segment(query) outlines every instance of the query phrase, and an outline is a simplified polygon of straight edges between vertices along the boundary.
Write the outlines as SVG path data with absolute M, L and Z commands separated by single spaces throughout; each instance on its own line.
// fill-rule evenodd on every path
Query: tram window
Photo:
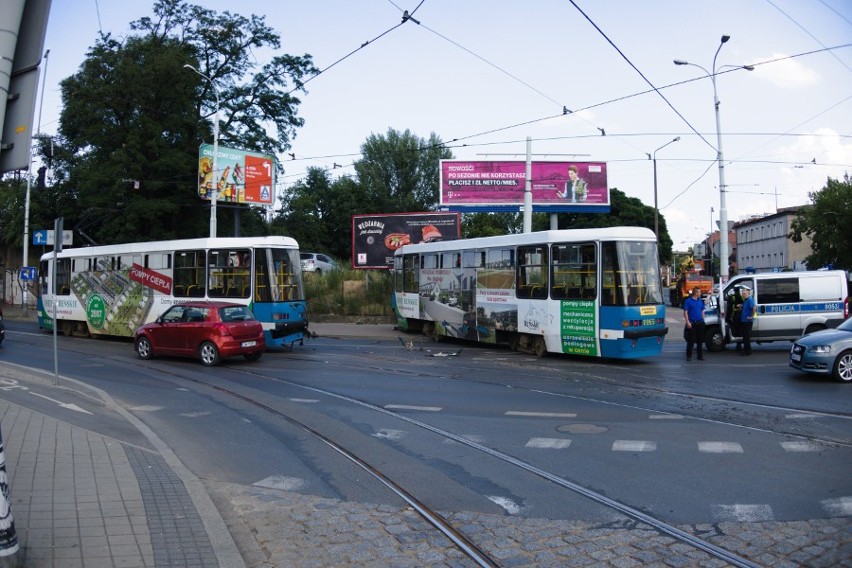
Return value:
M 464 251 L 462 254 L 462 266 L 465 268 L 480 268 L 484 266 L 485 262 L 485 251 Z
M 177 297 L 204 297 L 206 288 L 205 270 L 206 256 L 205 251 L 201 250 L 194 250 L 192 251 L 176 251 L 174 257 L 174 280 L 173 295 Z
M 514 249 L 509 249 L 494 248 L 486 250 L 486 262 L 484 268 L 477 273 L 477 278 L 476 287 L 481 288 L 500 289 L 511 290 L 514 286 L 515 271 L 514 270 Z
M 456 252 L 450 252 L 441 254 L 441 264 L 440 268 L 448 269 L 451 268 L 457 268 L 461 267 L 461 257 L 460 253 Z
M 56 276 L 55 280 L 56 292 L 59 295 L 69 295 L 71 292 L 71 263 L 70 259 L 57 259 L 57 265 Z
M 558 244 L 552 246 L 552 264 L 551 297 L 555 299 L 588 300 L 594 300 L 597 296 L 597 262 L 596 247 L 594 243 L 579 243 L 575 244 Z
M 403 260 L 403 292 L 420 293 L 418 263 L 419 259 L 419 255 L 404 255 Z
M 440 268 L 439 262 L 440 258 L 438 254 L 423 254 L 421 260 L 421 267 L 424 269 L 435 269 Z
M 602 265 L 602 305 L 662 304 L 662 294 L 659 279 L 659 268 L 656 245 L 652 242 L 632 241 L 634 242 L 611 242 L 603 244 Z
M 247 249 L 219 249 L 210 251 L 208 257 L 208 293 L 209 297 L 232 298 L 249 298 L 251 290 L 251 251 Z
M 549 266 L 547 245 L 538 245 L 518 247 L 518 258 L 516 280 L 517 284 L 516 292 L 517 298 L 545 299 L 548 294 L 548 276 Z

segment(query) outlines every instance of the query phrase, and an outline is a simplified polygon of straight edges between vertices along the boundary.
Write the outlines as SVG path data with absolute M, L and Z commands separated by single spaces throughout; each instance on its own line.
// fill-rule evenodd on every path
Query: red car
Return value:
M 225 302 L 194 301 L 172 306 L 154 322 L 146 324 L 137 329 L 135 335 L 135 349 L 141 359 L 148 359 L 160 355 L 198 357 L 205 366 L 217 365 L 223 358 L 242 355 L 249 361 L 259 360 L 265 350 L 265 340 L 262 326 L 247 306 Z

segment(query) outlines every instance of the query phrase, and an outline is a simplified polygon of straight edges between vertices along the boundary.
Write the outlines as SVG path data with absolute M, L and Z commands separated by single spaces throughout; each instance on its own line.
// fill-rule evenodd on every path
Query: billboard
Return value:
M 216 166 L 219 172 L 213 172 L 213 144 L 201 144 L 199 151 L 198 174 L 198 193 L 200 198 L 209 200 L 214 180 L 219 192 L 217 202 L 236 203 L 240 204 L 245 203 L 263 205 L 272 205 L 274 200 L 274 157 L 272 156 L 219 146 Z
M 440 203 L 442 207 L 455 210 L 517 211 L 524 203 L 526 172 L 526 161 L 480 161 L 442 160 L 440 175 Z M 578 162 L 532 161 L 531 166 L 531 184 L 532 202 L 536 211 L 565 212 L 609 212 L 610 198 L 607 182 L 605 162 Z
M 460 213 L 423 212 L 425 213 L 375 214 L 352 215 L 352 266 L 356 269 L 391 269 L 393 265 L 393 255 L 395 250 L 406 244 L 458 239 L 461 233 Z

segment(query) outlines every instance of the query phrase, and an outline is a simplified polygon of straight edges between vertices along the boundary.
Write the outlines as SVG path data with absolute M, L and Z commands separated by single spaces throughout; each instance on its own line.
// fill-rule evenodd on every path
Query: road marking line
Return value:
M 511 515 L 515 515 L 521 512 L 521 507 L 517 504 L 511 500 L 507 498 L 498 496 L 486 496 L 486 498 L 496 504 L 502 508 Z
M 320 401 L 317 399 L 313 399 L 293 398 L 286 399 L 292 402 L 303 403 L 316 403 Z
M 437 412 L 442 410 L 442 407 L 427 407 L 423 406 L 401 405 L 396 405 L 393 404 L 384 406 L 385 409 L 396 410 L 411 410 L 429 412 Z
M 700 452 L 707 453 L 743 453 L 743 448 L 739 443 L 733 442 L 698 442 L 698 448 Z
M 612 444 L 612 451 L 641 452 L 647 452 L 656 451 L 657 447 L 656 442 L 650 441 L 619 440 L 618 440 Z
M 670 419 L 681 419 L 685 418 L 681 415 L 671 414 L 649 414 L 649 419 L 665 420 Z
M 462 434 L 461 437 L 468 441 L 481 444 L 485 443 L 485 437 L 480 435 L 472 434 Z M 456 444 L 461 443 L 452 439 L 446 438 L 441 442 L 444 444 Z
M 736 504 L 732 505 L 713 505 L 714 516 L 717 520 L 724 521 L 751 522 L 771 521 L 774 520 L 774 513 L 769 505 Z
M 571 443 L 571 439 L 543 438 L 531 438 L 524 447 L 544 449 L 566 449 Z
M 826 512 L 833 517 L 847 517 L 852 516 L 852 497 L 846 496 L 837 498 L 824 500 L 820 502 Z
M 180 413 L 180 417 L 181 416 L 189 418 L 195 418 L 208 415 L 211 413 L 209 412 L 204 411 L 200 411 L 198 412 Z
M 806 413 L 798 413 L 794 414 L 785 415 L 785 419 L 811 419 L 818 418 L 818 415 L 814 414 Z
M 161 410 L 165 407 L 160 406 L 148 405 L 141 406 L 133 407 L 129 410 L 142 412 L 157 411 Z
M 822 450 L 822 446 L 810 441 L 786 441 L 781 443 L 782 448 L 788 452 L 813 452 Z
M 251 486 L 290 491 L 293 490 L 299 490 L 307 486 L 309 484 L 303 479 L 278 475 L 270 476 L 253 484 Z
M 506 416 L 514 416 L 535 417 L 558 418 L 574 418 L 578 415 L 575 413 L 558 413 L 536 412 L 514 411 L 508 411 L 503 414 Z
M 373 437 L 396 440 L 400 439 L 405 436 L 408 432 L 402 430 L 386 429 L 381 429 L 376 432 L 372 434 Z

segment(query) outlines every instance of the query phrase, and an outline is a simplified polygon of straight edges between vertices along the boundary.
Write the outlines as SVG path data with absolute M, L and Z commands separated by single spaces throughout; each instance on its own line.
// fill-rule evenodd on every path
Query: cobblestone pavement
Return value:
M 284 491 L 222 483 L 205 484 L 244 556 L 247 566 L 316 568 L 331 566 L 396 567 L 442 566 L 457 567 L 475 566 L 410 508 L 341 502 Z M 728 564 L 641 523 L 627 519 L 606 525 L 472 513 L 444 514 L 449 521 L 503 566 L 568 567 L 722 567 Z M 847 518 L 799 522 L 729 523 L 683 526 L 679 528 L 760 565 L 776 567 L 823 567 L 852 566 L 852 525 Z

